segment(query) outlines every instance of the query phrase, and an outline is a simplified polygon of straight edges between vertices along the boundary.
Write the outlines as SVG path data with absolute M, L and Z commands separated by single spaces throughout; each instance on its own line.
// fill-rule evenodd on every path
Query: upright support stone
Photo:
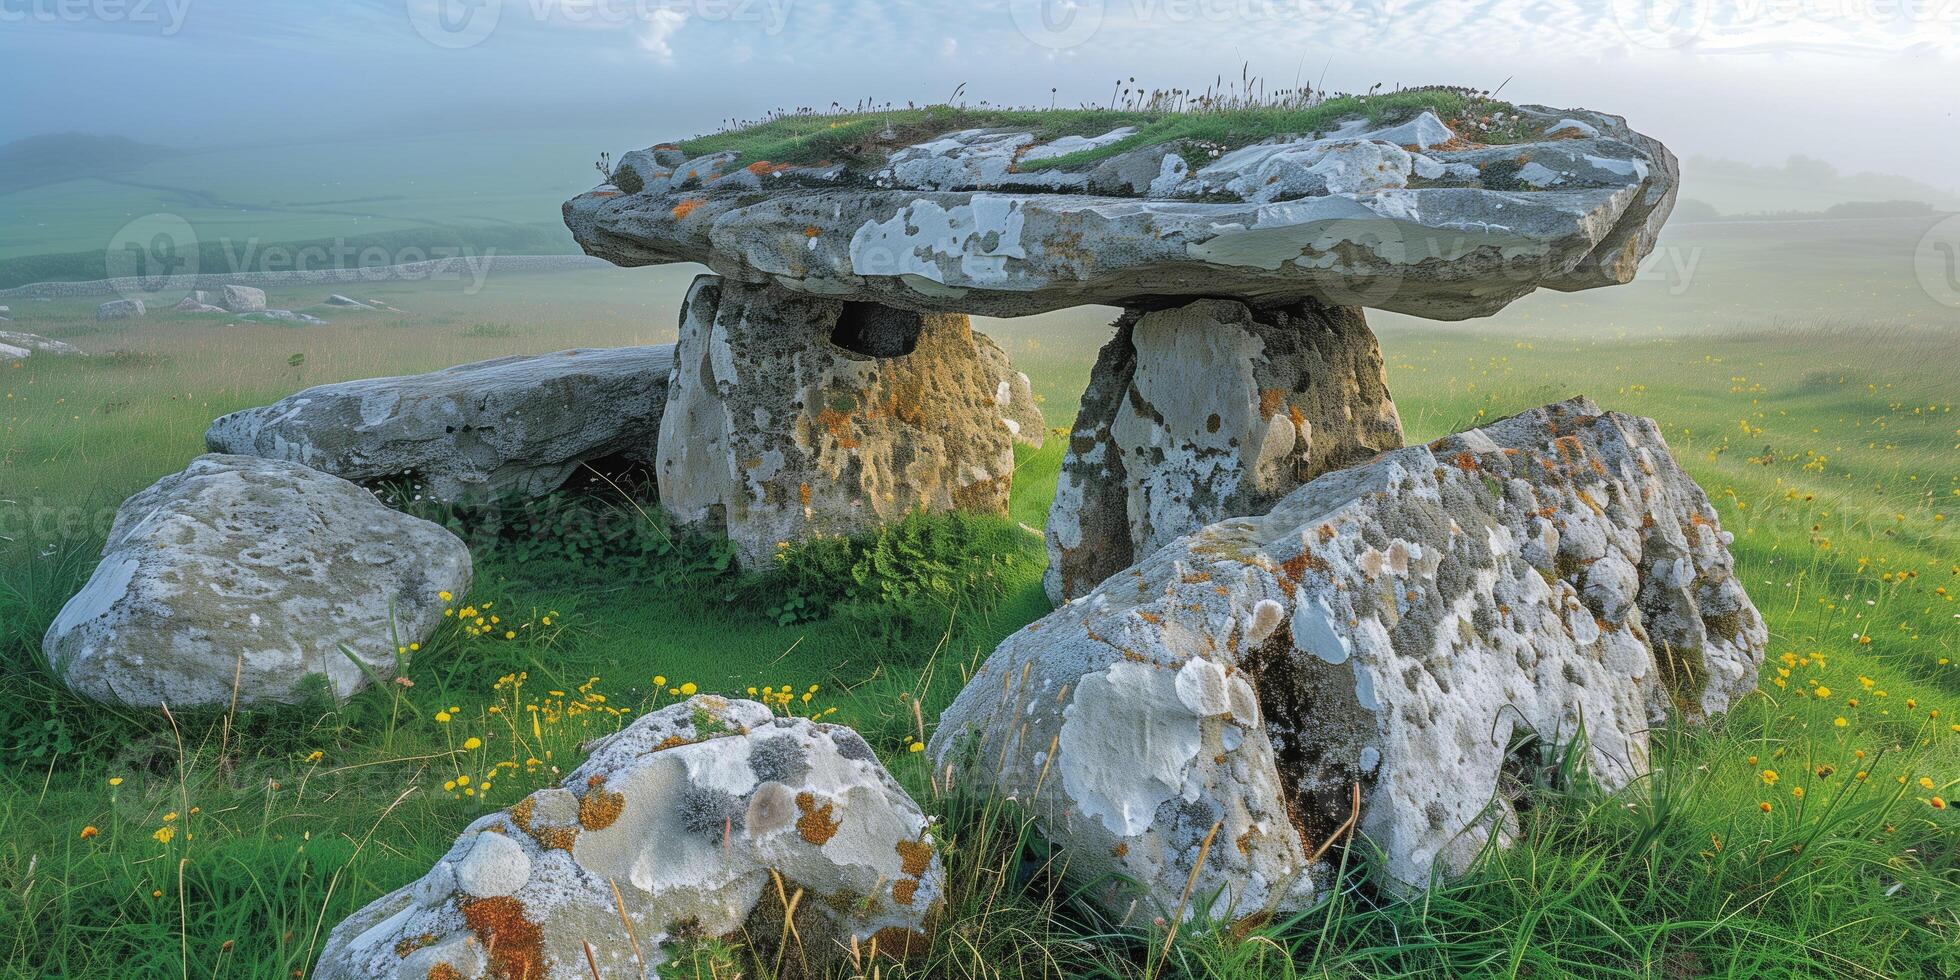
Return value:
M 1324 472 L 1353 465 L 1402 444 L 1400 420 L 1387 389 L 1380 352 L 1360 309 L 1323 306 L 1309 301 L 1281 308 L 1256 309 L 1232 300 L 1202 300 L 1176 308 L 1124 314 L 1096 363 L 1063 463 L 1046 531 L 1051 561 L 1045 584 L 1052 599 L 1060 603 L 1085 594 L 1110 576 L 1181 535 L 1226 518 L 1264 513 L 1285 494 Z
M 1014 464 L 1010 432 L 997 397 L 1002 379 L 965 314 L 917 314 L 871 303 L 846 302 L 703 275 L 694 282 L 683 308 L 674 376 L 661 426 L 657 470 L 662 503 L 684 526 L 727 533 L 746 567 L 764 566 L 781 544 L 819 536 L 858 534 L 917 510 L 1005 514 Z

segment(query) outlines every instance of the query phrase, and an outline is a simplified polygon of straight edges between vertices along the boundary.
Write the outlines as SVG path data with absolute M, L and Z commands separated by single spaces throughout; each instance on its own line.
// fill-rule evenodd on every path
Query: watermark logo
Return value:
M 1920 240 L 1914 253 L 1914 272 L 1921 289 L 1936 302 L 1951 309 L 1960 309 L 1960 215 L 1953 215 L 1937 223 Z
M 467 49 L 482 43 L 495 31 L 502 14 L 503 0 L 408 0 L 408 17 L 415 31 L 431 44 L 448 49 Z
M 156 27 L 160 36 L 174 36 L 182 29 L 188 17 L 192 0 L 0 0 L 0 24 L 74 24 L 91 23 L 143 25 Z
M 186 293 L 193 288 L 199 271 L 199 241 L 194 228 L 183 218 L 174 214 L 158 213 L 141 216 L 127 223 L 112 236 L 104 255 L 104 267 L 119 296 L 127 300 L 141 294 Z
M 1711 13 L 1711 0 L 1612 0 L 1611 8 L 1615 24 L 1622 36 L 1635 45 L 1657 49 L 1674 49 L 1694 43 L 1708 27 Z
M 1083 45 L 1093 39 L 1101 28 L 1106 11 L 1104 0 L 1010 0 L 1010 16 L 1018 31 L 1036 45 L 1054 50 L 1064 50 Z

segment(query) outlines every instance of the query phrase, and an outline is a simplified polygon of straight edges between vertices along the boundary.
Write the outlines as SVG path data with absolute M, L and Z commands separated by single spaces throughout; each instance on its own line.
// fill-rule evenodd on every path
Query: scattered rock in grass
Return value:
M 233 313 L 259 312 L 267 309 L 265 292 L 261 289 L 238 285 L 226 285 L 216 292 L 214 303 Z
M 290 322 L 306 325 L 324 325 L 330 323 L 327 320 L 303 313 L 280 309 L 272 309 L 241 314 L 238 319 L 247 320 Z
M 1403 445 L 1400 421 L 1386 385 L 1382 357 L 1360 309 L 1324 307 L 1312 302 L 1261 311 L 1230 300 L 1202 300 L 1178 307 L 1126 314 L 1098 358 L 1063 461 L 1045 532 L 1051 560 L 1045 584 L 1057 603 L 1077 597 L 1180 535 L 1227 517 L 1260 514 L 1309 479 Z
M 1023 800 L 1095 903 L 1133 927 L 1173 912 L 1209 839 L 1193 894 L 1219 894 L 1212 916 L 1234 918 L 1306 907 L 1321 884 L 1307 859 L 1341 832 L 1359 792 L 1359 830 L 1382 856 L 1381 874 L 1393 889 L 1415 889 L 1465 868 L 1492 838 L 1506 844 L 1518 828 L 1512 797 L 1497 792 L 1501 780 L 1557 779 L 1556 752 L 1580 739 L 1589 776 L 1610 791 L 1649 771 L 1651 729 L 1668 718 L 1697 723 L 1752 691 L 1767 641 L 1764 623 L 1735 577 L 1728 536 L 1704 493 L 1679 469 L 1653 421 L 1602 411 L 1580 398 L 1321 476 L 1286 496 L 1267 515 L 1223 520 L 1179 539 L 1004 642 L 943 717 L 928 751 L 959 782 Z
M 203 291 L 195 291 L 191 294 L 187 295 L 172 308 L 173 312 L 188 313 L 219 313 L 228 312 L 222 307 L 209 303 L 206 298 L 207 294 Z
M 205 435 L 212 451 L 292 460 L 354 481 L 414 478 L 431 499 L 483 503 L 505 496 L 538 497 L 560 488 L 583 464 L 619 460 L 651 469 L 674 360 L 673 344 L 611 349 L 576 349 L 541 355 L 508 357 L 457 366 L 427 374 L 353 381 L 312 387 L 266 407 L 244 410 L 215 420 Z
M 24 359 L 35 354 L 42 354 L 58 356 L 85 356 L 84 351 L 67 343 L 29 333 L 9 331 L 0 331 L 0 360 Z
M 783 542 L 859 534 L 919 510 L 1005 514 L 1014 465 L 1010 431 L 1000 423 L 999 375 L 965 315 L 916 313 L 868 303 L 849 303 L 704 275 L 692 285 L 683 309 L 673 391 L 660 427 L 658 477 L 662 505 L 684 525 L 726 533 L 746 567 L 766 567 Z
M 319 676 L 330 694 L 344 699 L 373 680 L 396 676 L 398 648 L 425 640 L 442 621 L 443 591 L 461 597 L 471 583 L 471 559 L 463 543 L 440 526 L 393 511 L 356 485 L 292 462 L 207 454 L 126 501 L 118 511 L 96 572 L 59 613 L 44 641 L 43 652 L 59 677 L 80 694 L 104 702 L 179 708 L 229 705 L 235 690 L 239 705 L 295 702 Z
M 325 301 L 326 305 L 353 310 L 371 310 L 372 308 L 365 303 L 340 294 L 332 294 Z
M 472 823 L 428 875 L 367 905 L 332 930 L 314 975 L 324 980 L 423 977 L 589 980 L 593 976 L 652 976 L 678 940 L 720 938 L 766 949 L 785 934 L 783 900 L 789 898 L 796 937 L 781 956 L 793 975 L 816 975 L 847 960 L 852 950 L 903 955 L 920 947 L 942 900 L 944 873 L 926 817 L 850 728 L 777 716 L 758 702 L 701 695 L 644 716 L 618 734 L 598 741 L 590 758 L 562 782 Z
M 146 313 L 145 303 L 139 299 L 123 299 L 106 302 L 99 306 L 96 315 L 97 321 L 109 321 L 143 317 Z

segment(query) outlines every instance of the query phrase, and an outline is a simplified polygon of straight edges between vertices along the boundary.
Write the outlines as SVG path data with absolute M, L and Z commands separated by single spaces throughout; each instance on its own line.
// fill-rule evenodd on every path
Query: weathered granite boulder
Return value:
M 398 647 L 424 640 L 442 623 L 443 591 L 462 596 L 471 583 L 471 560 L 463 543 L 440 526 L 393 511 L 356 485 L 291 462 L 208 454 L 126 501 L 117 513 L 99 565 L 82 590 L 63 607 L 44 640 L 44 654 L 58 676 L 80 694 L 105 702 L 176 708 L 229 705 L 235 690 L 239 705 L 291 702 L 303 696 L 307 678 L 320 675 L 333 695 L 344 699 L 376 677 L 394 677 Z
M 1584 761 L 1603 786 L 1617 789 L 1649 769 L 1649 730 L 1670 716 L 1689 723 L 1718 713 L 1752 690 L 1767 640 L 1763 622 L 1735 577 L 1728 542 L 1704 493 L 1677 467 L 1655 424 L 1573 400 L 1318 477 L 1262 516 L 1227 519 L 1179 539 L 1004 642 L 944 715 L 928 751 L 958 782 L 1019 797 L 1102 907 L 1134 924 L 1175 909 L 1206 836 L 1216 833 L 1195 885 L 1199 894 L 1221 893 L 1214 915 L 1239 917 L 1306 906 L 1318 884 L 1306 859 L 1340 832 L 1359 795 L 1359 829 L 1383 855 L 1382 875 L 1393 888 L 1422 888 L 1438 873 L 1460 873 L 1493 835 L 1502 843 L 1517 827 L 1512 797 L 1499 790 L 1542 763 L 1544 749 L 1584 734 Z
M 82 350 L 69 344 L 34 334 L 12 331 L 0 331 L 0 360 L 20 360 L 36 354 L 59 356 L 86 356 Z
M 427 495 L 440 500 L 481 503 L 505 496 L 536 497 L 560 488 L 583 464 L 614 460 L 651 468 L 674 359 L 672 345 L 605 349 L 576 349 L 535 356 L 514 356 L 457 366 L 428 374 L 344 382 L 309 388 L 274 404 L 230 414 L 215 421 L 205 435 L 211 451 L 291 460 L 357 482 L 409 476 L 420 481 Z
M 332 930 L 315 974 L 323 980 L 529 978 L 533 980 L 588 980 L 592 977 L 652 977 L 676 939 L 724 937 L 766 947 L 784 935 L 784 896 L 791 899 L 795 935 L 782 959 L 792 976 L 835 964 L 852 949 L 902 956 L 919 952 L 944 888 L 944 874 L 927 820 L 858 734 L 841 726 L 773 716 L 762 704 L 703 695 L 649 714 L 598 744 L 591 757 L 562 783 L 473 823 L 428 875 L 373 902 Z
M 1264 513 L 1296 487 L 1325 472 L 1346 467 L 1403 444 L 1400 421 L 1386 385 L 1381 355 L 1360 309 L 1323 307 L 1309 300 L 1287 308 L 1255 310 L 1235 301 L 1202 300 L 1177 308 L 1125 314 L 1098 358 L 1064 458 L 1046 529 L 1050 563 L 1045 586 L 1056 603 L 1084 595 L 1100 582 L 1181 535 L 1224 518 Z
M 918 510 L 1004 514 L 1014 466 L 1009 429 L 1000 423 L 999 378 L 965 315 L 920 314 L 872 304 L 852 303 L 702 276 L 691 286 L 682 314 L 672 393 L 661 422 L 657 473 L 662 505 L 684 525 L 727 533 L 744 565 L 760 568 L 783 544 L 817 536 L 858 534 Z
M 695 260 L 732 279 L 824 296 L 929 311 L 1015 316 L 1086 304 L 1147 305 L 1178 297 L 1225 296 L 1268 307 L 1312 298 L 1334 306 L 1375 307 L 1448 321 L 1490 314 L 1539 287 L 1570 290 L 1629 282 L 1675 200 L 1678 171 L 1672 154 L 1613 115 L 1518 106 L 1513 143 L 1485 144 L 1482 124 L 1424 114 L 1390 125 L 1352 118 L 1321 132 L 1279 137 L 1216 156 L 1204 145 L 1162 143 L 1075 168 L 1034 164 L 1136 137 L 1133 128 L 1044 141 L 1031 129 L 972 129 L 922 135 L 914 125 L 868 136 L 850 159 L 813 164 L 743 163 L 731 150 L 693 158 L 667 144 L 623 154 L 609 182 L 564 204 L 564 219 L 586 252 L 628 266 Z
M 261 312 L 267 309 L 265 293 L 262 289 L 238 285 L 226 285 L 215 293 L 215 304 L 233 313 Z
M 1008 431 L 1014 441 L 1038 449 L 1045 444 L 1047 423 L 1034 395 L 1031 382 L 1026 374 L 1015 369 L 1005 351 L 989 337 L 975 330 L 973 337 L 990 372 L 989 376 L 997 379 L 993 399 L 999 413 L 1000 422 Z
M 146 313 L 145 303 L 139 299 L 122 299 L 107 302 L 99 305 L 96 315 L 97 321 L 109 321 L 143 317 Z

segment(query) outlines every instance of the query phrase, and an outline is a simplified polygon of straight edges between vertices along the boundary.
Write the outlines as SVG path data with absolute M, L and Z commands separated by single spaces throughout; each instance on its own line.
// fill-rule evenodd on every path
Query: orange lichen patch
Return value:
M 837 444 L 838 448 L 845 449 L 858 448 L 859 442 L 855 435 L 851 413 L 827 407 L 818 412 L 816 422 Z
M 437 963 L 429 969 L 427 976 L 428 980 L 466 980 L 463 974 L 448 963 Z
M 1461 470 L 1468 472 L 1475 472 L 1481 468 L 1474 454 L 1467 452 L 1460 452 L 1451 461 Z
M 601 775 L 588 779 L 588 792 L 580 799 L 579 812 L 579 822 L 586 830 L 595 831 L 602 830 L 614 824 L 622 813 L 625 800 L 624 795 L 603 789 L 605 777 Z
M 684 220 L 699 207 L 707 202 L 704 198 L 685 199 L 672 208 L 672 217 L 676 220 Z
M 898 904 L 908 906 L 912 905 L 918 888 L 918 880 L 906 878 L 894 882 L 892 888 L 893 900 Z
M 898 960 L 903 960 L 923 955 L 928 951 L 929 939 L 924 933 L 896 926 L 891 926 L 880 930 L 872 936 L 872 942 L 878 953 Z
M 1180 580 L 1183 584 L 1200 584 L 1211 580 L 1211 575 L 1207 572 L 1199 571 L 1185 574 Z
M 1112 849 L 1112 856 L 1119 859 L 1127 856 L 1129 849 L 1127 842 L 1119 841 Z
M 398 957 L 405 958 L 415 951 L 436 941 L 437 937 L 431 933 L 425 933 L 417 936 L 407 937 L 398 942 L 394 948 L 395 953 Z
M 1163 619 L 1162 616 L 1151 612 L 1139 610 L 1137 614 L 1140 619 L 1152 625 L 1160 625 Z
M 1268 420 L 1285 406 L 1285 401 L 1287 393 L 1284 389 L 1272 388 L 1267 388 L 1260 391 L 1260 404 L 1259 413 L 1262 420 Z
M 822 233 L 820 227 L 811 224 L 804 229 L 804 233 L 807 238 L 813 239 L 819 237 Z
M 569 853 L 572 850 L 579 832 L 578 827 L 545 827 L 538 830 L 533 835 L 540 845 L 547 849 L 558 849 Z
M 542 930 L 526 917 L 524 904 L 514 897 L 502 896 L 475 901 L 462 906 L 461 910 L 466 922 L 490 955 L 490 974 L 502 980 L 529 980 L 546 976 L 548 971 L 542 948 Z
M 902 874 L 916 878 L 922 876 L 929 867 L 933 853 L 931 845 L 923 841 L 899 840 L 894 846 L 901 859 Z
M 506 812 L 511 822 L 522 831 L 526 833 L 531 833 L 531 824 L 535 804 L 533 798 L 527 797 L 510 807 Z
M 795 802 L 801 814 L 796 823 L 800 835 L 811 844 L 821 846 L 833 838 L 841 826 L 841 821 L 833 819 L 833 803 L 827 802 L 818 805 L 815 795 L 805 790 L 795 797 Z
M 1295 583 L 1301 580 L 1308 571 L 1326 572 L 1331 568 L 1326 561 L 1315 556 L 1304 544 L 1299 555 L 1282 563 L 1281 570 L 1286 577 Z
M 653 751 L 657 752 L 690 744 L 692 744 L 690 740 L 680 735 L 671 735 L 656 746 Z
M 788 163 L 772 163 L 768 161 L 758 161 L 745 168 L 749 173 L 759 176 L 766 176 L 781 173 L 795 168 L 796 164 Z

